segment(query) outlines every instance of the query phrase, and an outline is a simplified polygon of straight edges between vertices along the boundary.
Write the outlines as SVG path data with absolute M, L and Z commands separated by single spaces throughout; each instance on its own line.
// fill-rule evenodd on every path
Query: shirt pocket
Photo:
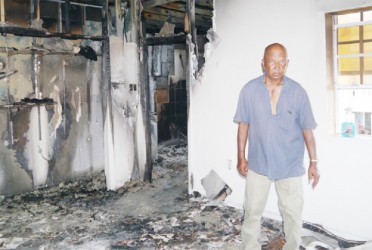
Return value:
M 291 109 L 287 109 L 281 114 L 278 120 L 278 125 L 280 129 L 285 131 L 287 132 L 291 132 L 291 130 L 294 134 L 298 129 L 299 127 L 298 124 L 298 119 L 297 115 L 295 111 Z

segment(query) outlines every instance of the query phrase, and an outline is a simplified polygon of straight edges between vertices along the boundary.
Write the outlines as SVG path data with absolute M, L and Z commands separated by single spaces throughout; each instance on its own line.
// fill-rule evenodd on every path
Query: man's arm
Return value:
M 317 165 L 316 146 L 315 140 L 312 129 L 305 129 L 307 130 L 303 130 L 303 134 L 305 142 L 309 156 L 310 160 L 310 163 L 308 171 L 308 178 L 309 182 L 313 180 L 312 184 L 313 188 L 315 188 L 319 181 L 320 176 L 318 172 Z
M 245 155 L 246 153 L 246 148 L 248 136 L 248 133 L 249 125 L 245 123 L 240 122 L 238 128 L 237 142 L 238 150 L 238 161 L 237 165 L 238 171 L 242 176 L 246 176 L 248 169 L 248 162 Z

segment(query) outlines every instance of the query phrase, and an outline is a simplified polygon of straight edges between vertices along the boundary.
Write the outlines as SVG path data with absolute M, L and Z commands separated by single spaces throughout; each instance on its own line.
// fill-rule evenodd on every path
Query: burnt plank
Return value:
M 169 3 L 179 1 L 177 0 L 146 0 L 148 1 L 144 0 L 146 1 L 142 1 L 142 5 L 145 10 L 149 8 L 157 6 L 162 5 Z
M 179 34 L 168 36 L 150 37 L 146 37 L 148 38 L 144 39 L 144 44 L 149 46 L 160 45 L 166 45 L 181 44 L 185 44 L 186 40 L 186 35 L 182 33 L 180 34 Z

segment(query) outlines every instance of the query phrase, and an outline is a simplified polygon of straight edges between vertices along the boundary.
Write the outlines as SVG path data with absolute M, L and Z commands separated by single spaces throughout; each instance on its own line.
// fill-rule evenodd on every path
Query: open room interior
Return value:
M 241 226 L 243 222 L 246 179 L 238 173 L 237 124 L 233 121 L 241 89 L 252 79 L 265 74 L 263 55 L 266 46 L 273 43 L 283 44 L 289 55 L 285 75 L 297 81 L 306 90 L 317 126 L 314 130 L 317 158 L 311 160 L 306 147 L 303 163 L 305 170 L 315 160 L 321 177 L 317 188 L 312 188 L 305 173 L 302 180 L 304 202 L 301 249 L 372 249 L 372 204 L 370 197 L 372 171 L 370 157 L 372 140 L 372 0 L 287 0 L 283 1 L 265 0 L 234 1 L 210 0 L 0 0 L 0 249 L 234 249 L 239 249 Z M 264 249 L 281 249 L 285 240 L 275 187 L 271 185 L 261 224 L 260 242 Z

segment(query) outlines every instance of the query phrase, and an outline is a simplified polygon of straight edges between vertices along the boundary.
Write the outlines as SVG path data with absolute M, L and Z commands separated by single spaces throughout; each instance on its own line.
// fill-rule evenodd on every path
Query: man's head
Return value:
M 264 53 L 264 57 L 262 60 L 262 66 L 266 76 L 269 80 L 276 81 L 281 80 L 285 73 L 288 65 L 287 52 L 286 48 L 281 44 L 277 43 L 273 43 L 266 47 Z

